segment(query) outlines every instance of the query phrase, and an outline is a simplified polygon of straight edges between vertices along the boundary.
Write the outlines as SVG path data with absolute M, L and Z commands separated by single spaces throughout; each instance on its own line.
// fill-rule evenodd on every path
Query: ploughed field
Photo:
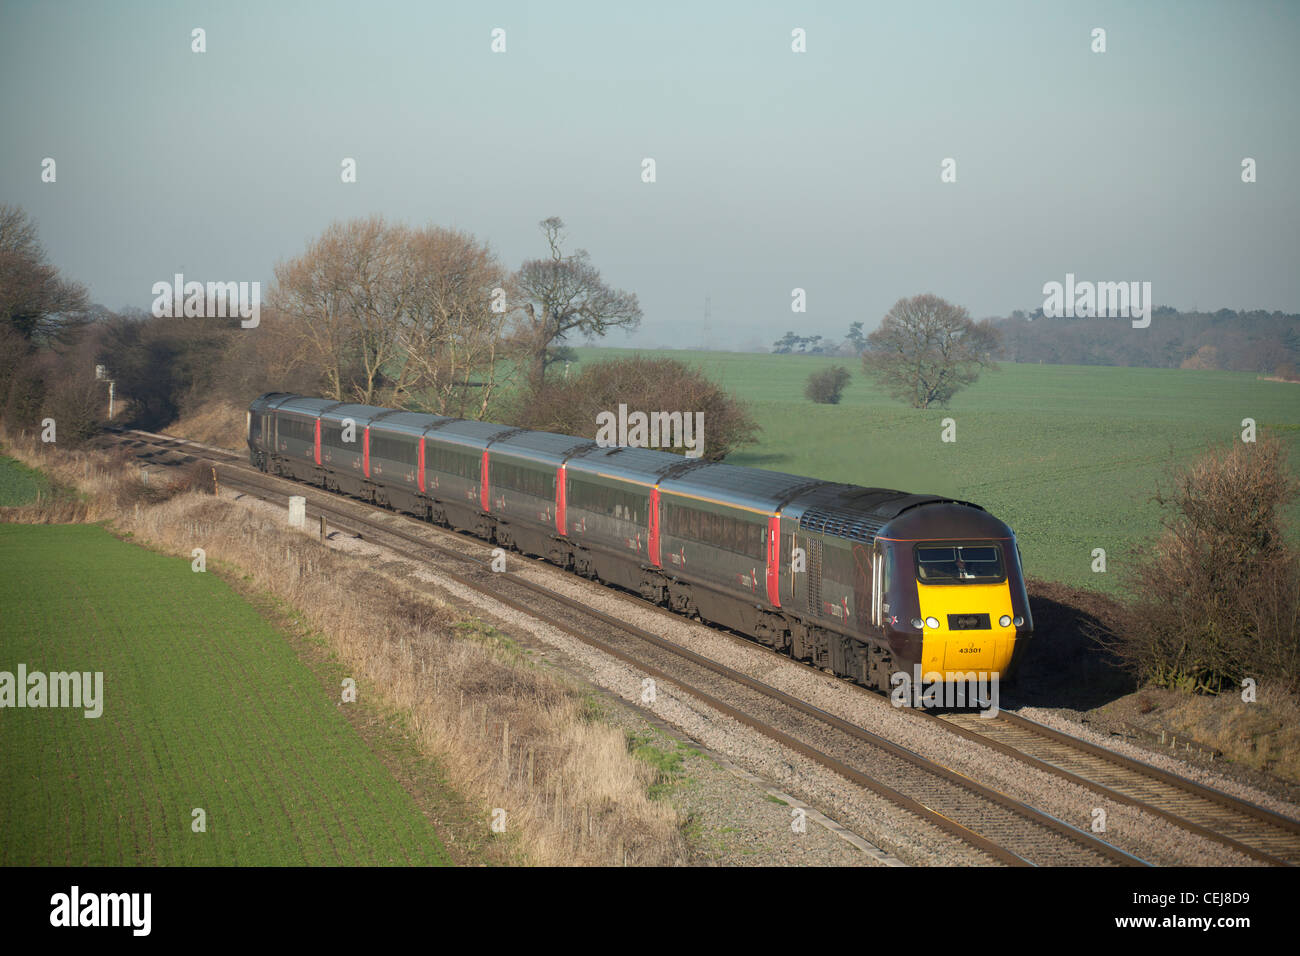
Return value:
M 1254 418 L 1261 434 L 1274 434 L 1289 446 L 1291 466 L 1300 474 L 1300 386 L 1245 373 L 1164 369 L 1003 364 L 957 395 L 948 408 L 913 409 L 893 399 L 864 376 L 853 358 L 663 350 L 636 350 L 695 364 L 747 404 L 763 429 L 757 442 L 730 455 L 728 462 L 860 484 L 953 495 L 979 504 L 1010 524 L 1018 535 L 1028 575 L 1109 592 L 1118 589 L 1132 548 L 1160 531 L 1161 510 L 1151 497 L 1168 476 L 1169 462 L 1187 463 L 1213 444 L 1240 439 L 1242 418 Z M 802 395 L 808 374 L 834 363 L 853 373 L 840 405 L 817 405 Z M 579 362 L 632 355 L 635 350 L 579 348 Z M 1293 536 L 1300 540 L 1299 502 L 1286 515 Z M 940 441 L 945 418 L 956 422 L 956 442 Z M 1092 571 L 1096 548 L 1106 550 L 1106 573 Z
M 86 708 L 3 708 L 0 714 L 0 865 L 442 864 L 450 861 L 431 824 L 339 711 L 320 682 L 298 659 L 283 637 L 214 573 L 195 573 L 188 560 L 166 557 L 117 539 L 98 526 L 0 524 L 0 672 L 103 672 L 102 714 L 86 718 Z M 206 812 L 206 833 L 192 832 L 194 807 Z

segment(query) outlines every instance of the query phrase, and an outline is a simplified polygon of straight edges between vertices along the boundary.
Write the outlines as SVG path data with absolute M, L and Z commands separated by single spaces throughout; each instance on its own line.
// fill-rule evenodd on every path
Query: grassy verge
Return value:
M 49 496 L 51 489 L 49 482 L 39 471 L 27 467 L 14 459 L 0 455 L 0 507 L 16 507 L 34 503 L 43 496 Z
M 1156 688 L 1146 688 L 1136 694 L 1100 709 L 1100 715 L 1119 718 L 1152 734 L 1164 734 L 1172 753 L 1210 748 L 1229 760 L 1300 785 L 1300 706 L 1294 698 L 1269 685 L 1259 685 L 1255 701 L 1245 703 L 1236 692 L 1209 697 Z

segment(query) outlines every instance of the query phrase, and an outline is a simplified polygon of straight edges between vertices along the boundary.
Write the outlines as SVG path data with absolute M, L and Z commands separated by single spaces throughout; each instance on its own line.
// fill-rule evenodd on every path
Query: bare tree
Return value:
M 524 299 L 523 316 L 517 326 L 516 341 L 527 356 L 530 381 L 535 391 L 543 385 L 547 368 L 556 360 L 556 346 L 562 344 L 570 334 L 576 332 L 589 337 L 604 336 L 610 328 L 636 328 L 642 316 L 636 294 L 610 288 L 602 279 L 586 251 L 581 249 L 568 256 L 563 253 L 563 220 L 552 216 L 539 224 L 547 240 L 551 257 L 525 261 L 516 275 L 515 283 Z
M 270 297 L 269 331 L 284 332 L 291 344 L 292 366 L 319 369 L 327 397 L 433 410 L 441 413 L 482 417 L 498 383 L 497 370 L 508 297 L 493 294 L 506 286 L 503 270 L 488 246 L 465 233 L 432 226 L 419 230 L 389 225 L 378 216 L 331 225 L 300 257 L 276 267 L 277 284 Z
M 992 357 L 998 346 L 998 332 L 989 321 L 974 323 L 966 309 L 952 304 L 936 296 L 927 294 L 899 300 L 885 317 L 880 326 L 867 337 L 868 349 L 863 355 L 863 366 L 892 396 L 908 401 L 915 408 L 928 408 L 933 404 L 946 405 L 957 391 L 977 380 L 981 369 L 995 366 Z
M 57 269 L 46 261 L 46 255 L 38 240 L 36 225 L 21 207 L 0 204 L 0 319 L 7 320 L 25 339 L 41 341 L 59 337 L 70 328 L 81 324 L 89 305 L 86 289 L 82 285 L 60 278 Z
M 268 300 L 274 311 L 291 322 L 298 333 L 301 360 L 318 365 L 323 373 L 329 398 L 374 403 L 384 394 L 400 393 L 409 384 L 407 354 L 400 327 L 409 286 L 404 259 L 405 228 L 388 226 L 380 215 L 330 225 L 300 258 L 276 266 L 277 283 Z
M 414 374 L 405 405 L 463 417 L 483 417 L 498 385 L 498 360 L 502 352 L 502 335 L 509 312 L 506 304 L 510 298 L 502 268 L 487 244 L 466 233 L 430 226 L 408 236 L 407 265 L 410 287 L 406 300 L 407 316 L 402 328 L 409 362 Z

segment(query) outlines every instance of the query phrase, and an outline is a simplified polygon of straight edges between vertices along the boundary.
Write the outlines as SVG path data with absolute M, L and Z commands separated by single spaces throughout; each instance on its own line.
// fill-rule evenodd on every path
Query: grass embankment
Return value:
M 1227 693 L 1216 696 L 1195 695 L 1156 688 L 1147 688 L 1128 699 L 1100 709 L 1102 717 L 1112 716 L 1154 735 L 1161 734 L 1173 753 L 1209 748 L 1226 756 L 1234 762 L 1300 785 L 1300 706 L 1295 699 L 1268 685 L 1261 685 L 1254 703 L 1243 703 L 1239 693 Z
M 323 656 L 356 681 L 359 699 L 377 700 L 399 717 L 420 753 L 436 761 L 447 782 L 476 809 L 479 839 L 507 845 L 514 859 L 550 864 L 677 863 L 686 855 L 674 809 L 648 795 L 656 772 L 630 753 L 622 731 L 595 719 L 586 694 L 550 671 L 534 666 L 510 642 L 487 638 L 479 625 L 466 626 L 464 613 L 407 582 L 404 572 L 324 549 L 316 541 L 244 506 L 193 492 L 172 493 L 161 487 L 156 471 L 152 485 L 140 485 L 137 467 L 98 453 L 64 453 L 28 444 L 12 452 L 32 464 L 40 464 L 56 482 L 78 485 L 89 493 L 81 518 L 112 518 L 116 531 L 183 560 L 175 564 L 187 574 L 193 547 L 206 550 L 208 575 L 220 574 L 243 596 L 283 603 Z M 492 835 L 488 826 L 497 808 L 505 810 L 505 834 Z M 334 708 L 340 696 L 336 686 L 319 688 L 320 698 Z
M 248 402 L 242 407 L 219 401 L 214 401 L 201 406 L 166 428 L 169 433 L 201 443 L 243 454 L 247 452 L 246 439 Z M 252 401 L 257 395 L 250 395 L 247 402 Z

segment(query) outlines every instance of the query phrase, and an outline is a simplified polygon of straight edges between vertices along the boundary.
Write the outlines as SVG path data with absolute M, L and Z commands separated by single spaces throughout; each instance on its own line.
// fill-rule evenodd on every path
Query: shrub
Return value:
M 850 379 L 849 371 L 840 365 L 831 367 L 812 373 L 807 380 L 804 390 L 806 397 L 818 404 L 839 404 L 843 391 Z
M 1286 544 L 1277 512 L 1296 496 L 1296 483 L 1286 465 L 1284 448 L 1276 439 L 1266 438 L 1251 444 L 1241 443 L 1211 452 L 1175 476 L 1173 490 L 1155 498 L 1169 510 L 1164 532 L 1153 545 L 1139 552 L 1130 588 L 1134 596 L 1128 614 L 1113 636 L 1112 649 L 1143 680 L 1165 687 L 1212 693 L 1238 685 L 1243 677 L 1277 679 L 1293 689 L 1300 685 L 1300 557 Z
M 704 413 L 704 458 L 719 461 L 736 448 L 753 440 L 760 428 L 741 403 L 696 368 L 671 358 L 634 357 L 585 364 L 578 375 L 559 381 L 549 381 L 540 389 L 524 387 L 504 417 L 509 423 L 523 427 L 593 438 L 597 437 L 597 415 L 603 412 L 618 413 L 619 404 L 626 404 L 628 411 Z

